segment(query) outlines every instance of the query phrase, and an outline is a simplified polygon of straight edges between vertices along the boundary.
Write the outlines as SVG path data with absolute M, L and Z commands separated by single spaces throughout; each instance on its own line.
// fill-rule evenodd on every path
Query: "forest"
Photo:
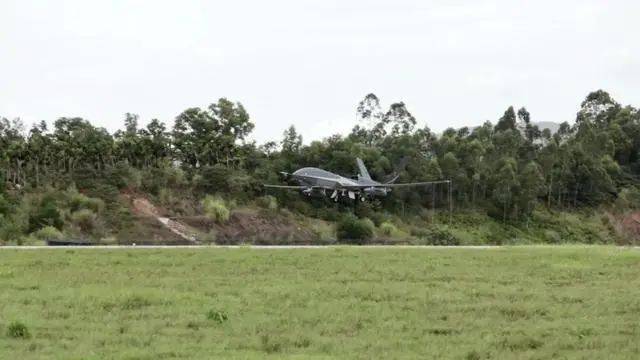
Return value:
M 234 209 L 257 208 L 308 224 L 305 219 L 322 220 L 327 238 L 370 238 L 374 233 L 391 238 L 439 237 L 446 240 L 462 236 L 459 228 L 489 221 L 494 227 L 519 233 L 538 227 L 546 242 L 560 242 L 571 227 L 556 220 L 572 215 L 576 226 L 595 216 L 598 229 L 627 242 L 638 240 L 637 234 L 622 229 L 626 214 L 633 214 L 640 206 L 640 110 L 617 103 L 607 92 L 600 90 L 589 93 L 573 118 L 553 130 L 536 127 L 533 115 L 525 108 L 508 107 L 504 113 L 478 127 L 450 128 L 439 134 L 420 126 L 403 101 L 382 110 L 378 96 L 369 93 L 355 108 L 359 124 L 348 134 L 339 134 L 305 144 L 293 125 L 284 131 L 282 138 L 259 145 L 247 139 L 255 126 L 243 104 L 222 98 L 206 107 L 189 108 L 176 116 L 172 128 L 156 118 L 143 127 L 137 114 L 126 113 L 123 128 L 112 134 L 80 117 L 62 117 L 49 124 L 43 121 L 27 129 L 21 119 L 0 118 L 0 244 L 22 244 L 44 239 L 66 237 L 125 243 L 147 235 L 140 228 L 140 218 L 131 207 L 131 197 L 143 197 L 162 207 L 169 217 L 207 215 L 217 223 L 232 222 Z M 397 172 L 400 182 L 451 179 L 453 188 L 437 187 L 398 190 L 384 199 L 358 204 L 343 201 L 337 204 L 325 198 L 307 199 L 295 192 L 279 191 L 265 192 L 262 183 L 282 183 L 278 173 L 312 165 L 345 175 L 356 174 L 355 157 L 363 158 L 373 178 L 381 180 Z M 588 240 L 582 232 L 568 239 L 573 242 L 607 242 L 607 234 Z M 453 201 L 453 219 L 447 220 L 449 195 Z M 215 234 L 208 234 L 210 242 L 215 242 Z

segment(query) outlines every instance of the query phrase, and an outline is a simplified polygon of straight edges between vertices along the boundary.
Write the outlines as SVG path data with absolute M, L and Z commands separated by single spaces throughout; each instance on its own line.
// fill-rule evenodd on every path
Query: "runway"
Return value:
M 342 248 L 392 249 L 474 249 L 479 250 L 498 249 L 503 247 L 496 245 L 464 246 L 439 246 L 417 245 L 106 245 L 102 246 L 98 245 L 80 246 L 74 244 L 69 246 L 0 246 L 0 250 L 63 250 L 67 249 L 88 250 L 134 250 L 157 249 L 243 249 L 270 250 L 307 249 L 324 250 Z
M 608 246 L 622 250 L 640 250 L 640 246 L 589 245 L 587 244 L 567 244 L 557 245 L 535 244 L 533 245 L 472 245 L 450 246 L 416 245 L 87 245 L 51 246 L 0 246 L 0 251 L 5 250 L 89 250 L 194 250 L 217 249 L 236 249 L 259 250 L 328 250 L 344 248 L 389 250 L 394 249 L 418 250 L 425 249 L 436 250 L 440 249 L 445 250 L 494 250 L 512 248 L 512 249 L 521 248 L 560 248 L 579 247 L 590 248 L 588 247 Z

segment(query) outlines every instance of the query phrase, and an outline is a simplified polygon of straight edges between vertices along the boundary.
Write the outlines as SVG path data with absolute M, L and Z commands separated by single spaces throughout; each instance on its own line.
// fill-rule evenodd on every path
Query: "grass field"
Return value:
M 477 250 L 467 249 L 385 249 L 341 247 L 299 250 L 213 249 L 139 250 L 0 250 L 0 359 L 59 359 L 276 358 L 378 358 L 383 359 L 432 358 L 478 359 L 615 358 L 640 359 L 640 250 L 605 247 L 520 247 Z

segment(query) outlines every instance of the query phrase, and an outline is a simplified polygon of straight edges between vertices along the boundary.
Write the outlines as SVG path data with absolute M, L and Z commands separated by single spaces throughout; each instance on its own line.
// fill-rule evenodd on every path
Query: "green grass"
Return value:
M 523 247 L 480 250 L 458 249 L 375 249 L 340 247 L 336 248 L 295 250 L 213 249 L 139 250 L 0 250 L 0 359 L 53 359 L 284 358 L 363 358 L 403 359 L 442 358 L 467 359 L 640 358 L 640 250 L 606 247 Z M 30 336 L 15 336 L 16 324 L 22 324 Z

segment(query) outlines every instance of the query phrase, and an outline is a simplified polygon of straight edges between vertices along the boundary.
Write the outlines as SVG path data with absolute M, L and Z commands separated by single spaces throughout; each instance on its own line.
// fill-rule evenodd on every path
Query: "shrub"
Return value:
M 418 227 L 413 227 L 412 229 L 411 227 L 410 233 L 411 235 L 416 237 L 419 238 L 419 239 L 428 237 L 430 234 L 430 233 L 427 229 Z
M 227 193 L 230 191 L 229 180 L 232 174 L 230 169 L 220 163 L 213 166 L 203 166 L 199 171 L 193 182 L 197 189 L 198 190 L 207 193 L 211 193 L 218 192 Z
M 618 193 L 618 197 L 615 202 L 615 206 L 619 211 L 623 211 L 627 209 L 634 209 L 640 207 L 640 189 L 633 187 L 625 187 Z
M 252 180 L 251 176 L 240 170 L 235 170 L 228 179 L 227 182 L 230 194 L 233 194 L 233 199 L 246 200 L 253 197 L 254 186 L 252 186 Z
M 102 199 L 88 197 L 85 195 L 77 192 L 70 195 L 69 203 L 69 207 L 72 212 L 77 211 L 83 209 L 88 209 L 96 213 L 101 213 L 105 206 L 104 201 L 100 200 Z
M 175 198 L 171 190 L 166 188 L 163 188 L 159 190 L 158 195 L 158 199 L 161 205 L 167 205 L 172 204 L 175 200 Z
M 34 233 L 33 234 L 37 239 L 46 241 L 49 240 L 62 240 L 63 236 L 63 235 L 59 230 L 54 227 L 50 226 L 46 226 L 46 227 L 40 229 Z
M 97 222 L 97 217 L 95 213 L 88 209 L 81 209 L 71 214 L 71 219 L 72 223 L 80 229 L 82 233 L 90 234 L 95 230 Z
M 7 331 L 7 336 L 11 338 L 19 338 L 26 339 L 30 338 L 30 333 L 26 325 L 21 322 L 17 321 L 15 321 L 10 324 L 9 325 Z
M 397 232 L 398 231 L 395 225 L 389 222 L 385 222 L 380 225 L 380 230 L 383 235 L 387 236 L 391 236 Z
M 213 310 L 209 310 L 206 315 L 208 320 L 212 320 L 215 321 L 220 324 L 227 321 L 228 320 L 228 316 L 225 312 Z
M 453 234 L 448 228 L 443 226 L 439 226 L 427 230 L 426 236 L 422 237 L 420 241 L 426 245 L 449 246 L 453 246 L 460 245 L 460 239 Z
M 10 205 L 8 201 L 4 198 L 2 194 L 0 194 L 0 215 L 5 215 L 9 214 L 10 210 Z
M 558 232 L 551 230 L 545 230 L 544 233 L 544 238 L 547 243 L 552 243 L 557 244 L 561 242 L 562 240 L 560 235 Z
M 119 189 L 126 188 L 138 188 L 141 186 L 142 178 L 140 171 L 137 170 L 128 164 L 124 162 L 118 162 L 115 166 L 111 167 L 107 167 L 104 172 L 105 174 L 105 178 L 110 185 L 114 186 Z
M 270 210 L 277 210 L 278 208 L 278 204 L 277 200 L 274 196 L 268 195 L 257 198 L 256 201 L 257 205 L 262 208 Z
M 168 186 L 172 187 L 172 188 L 184 186 L 187 182 L 185 174 L 183 170 L 179 168 L 174 168 L 169 165 L 166 169 Z
M 349 215 L 340 220 L 337 225 L 337 235 L 338 239 L 353 244 L 365 244 L 373 235 L 375 226 L 371 220 L 367 219 L 358 219 L 352 215 Z
M 46 226 L 51 226 L 55 227 L 59 229 L 63 227 L 63 222 L 59 211 L 57 208 L 56 203 L 52 200 L 43 200 L 43 202 L 39 208 L 34 213 L 29 216 L 29 231 L 32 232 Z
M 205 214 L 210 218 L 218 223 L 223 223 L 227 222 L 230 216 L 230 212 L 225 203 L 222 199 L 213 197 L 208 195 L 202 202 Z
M 0 214 L 0 240 L 7 241 L 18 241 L 23 234 L 22 229 L 19 224 L 15 223 L 15 222 L 5 218 Z
M 152 167 L 144 170 L 142 174 L 141 183 L 141 189 L 145 191 L 154 195 L 157 195 L 160 190 L 167 187 L 168 180 L 167 179 L 167 173 L 161 168 Z

